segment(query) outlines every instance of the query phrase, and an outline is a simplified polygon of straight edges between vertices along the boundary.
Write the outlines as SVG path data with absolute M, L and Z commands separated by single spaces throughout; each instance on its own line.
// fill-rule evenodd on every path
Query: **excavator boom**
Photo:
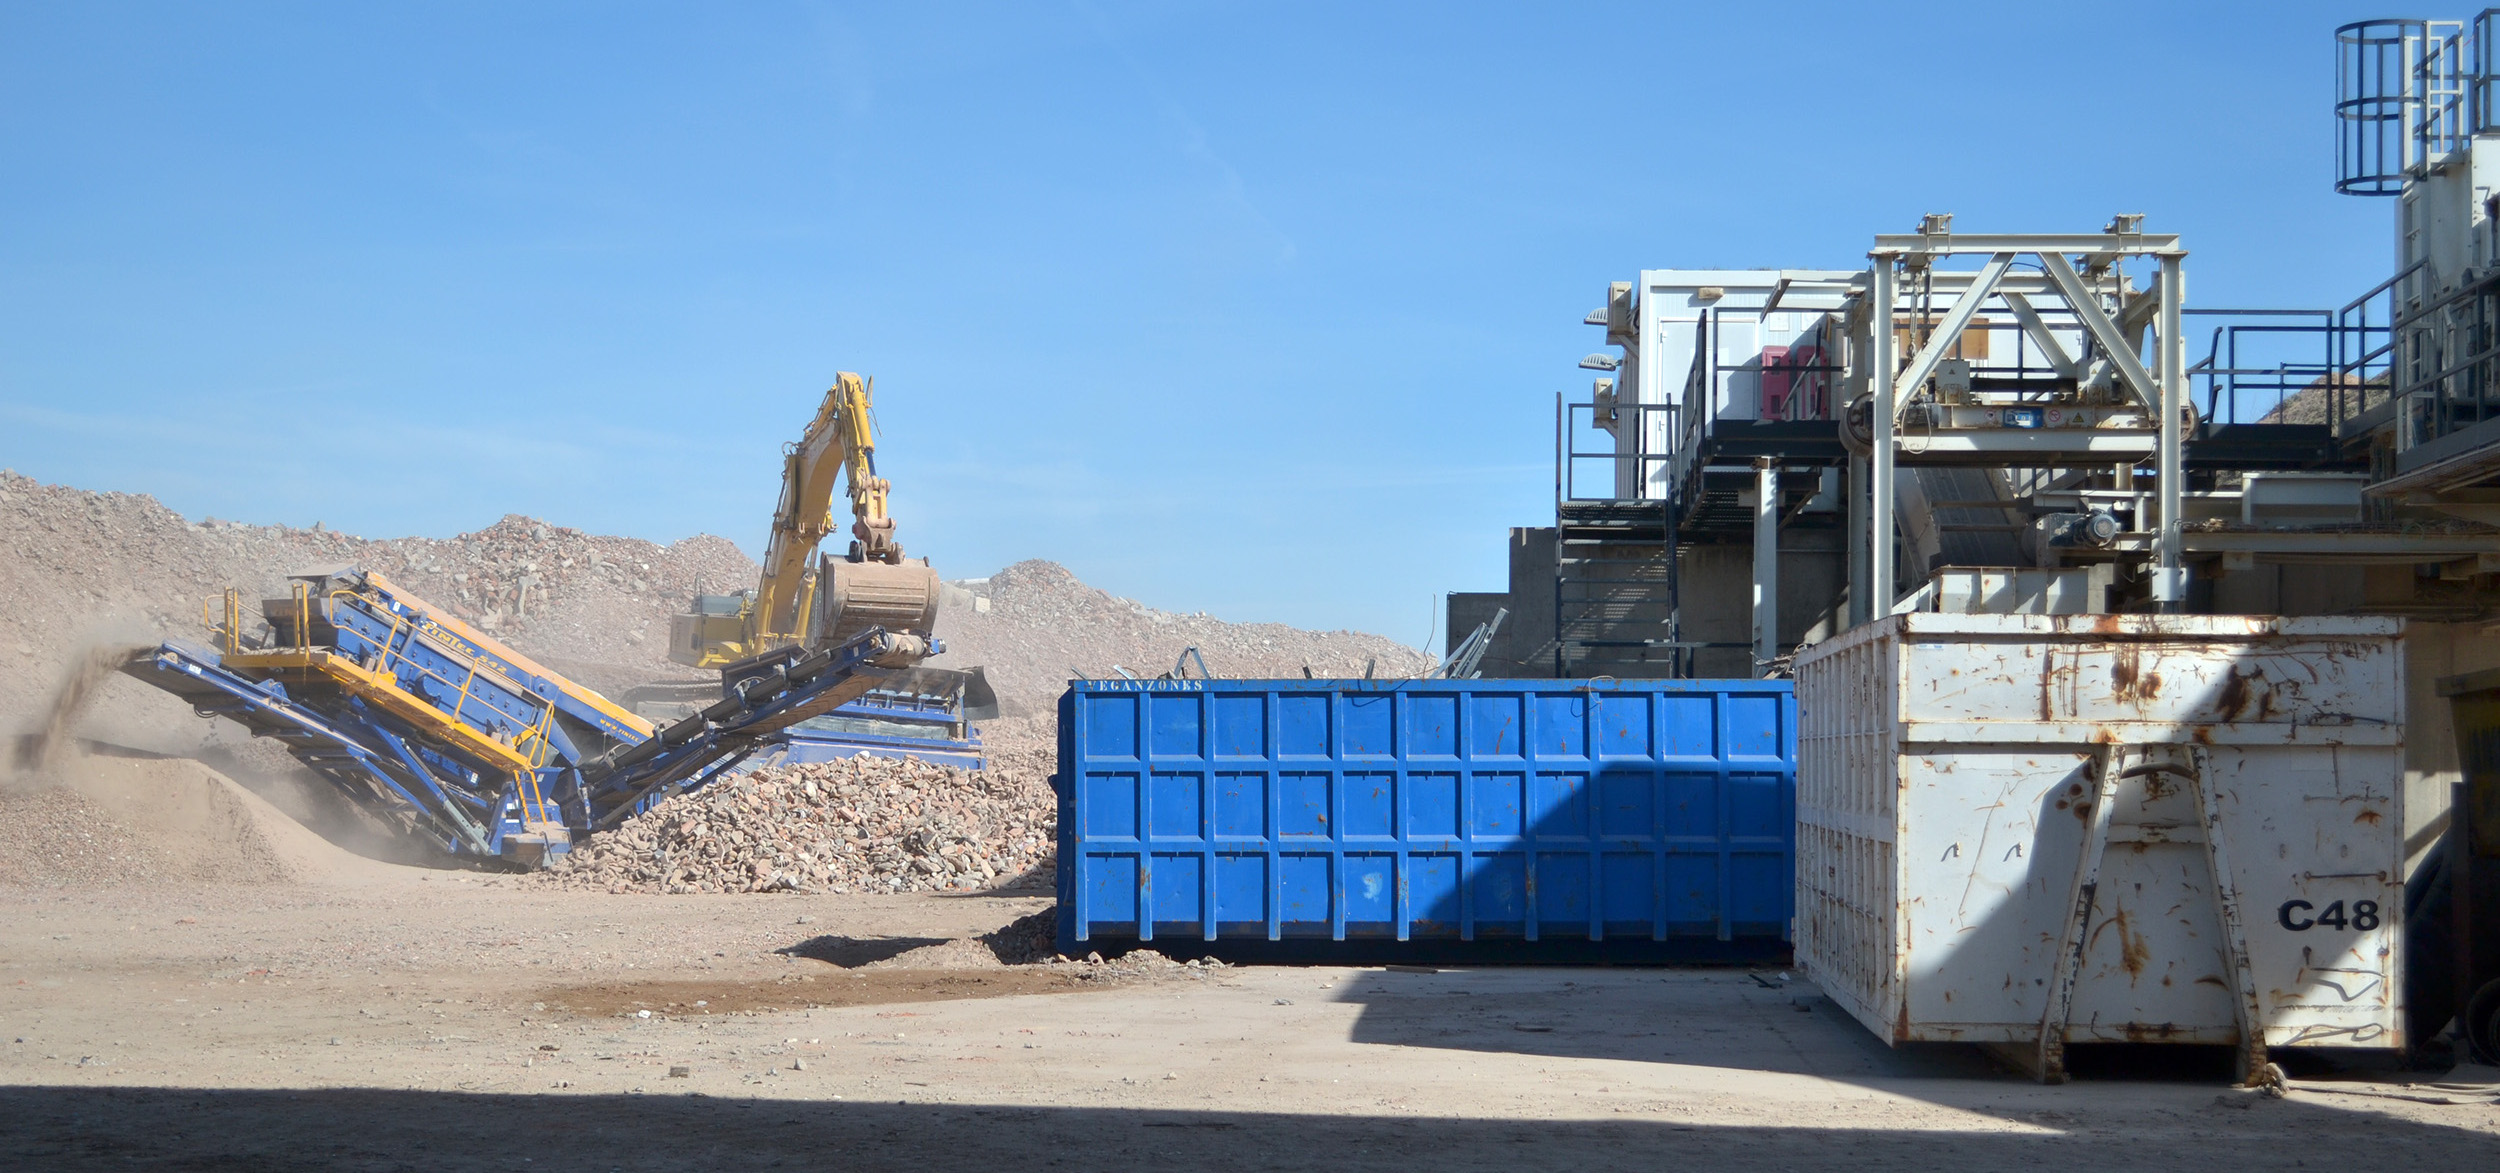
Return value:
M 874 380 L 840 371 L 801 438 L 785 450 L 783 484 L 757 586 L 752 598 L 704 596 L 673 624 L 671 658 L 697 667 L 723 667 L 778 648 L 823 646 L 872 627 L 926 634 L 933 628 L 939 591 L 935 573 L 923 564 L 907 563 L 888 510 L 890 484 L 877 472 L 871 411 Z M 852 540 L 846 557 L 817 559 L 818 548 L 833 531 L 833 500 L 838 483 L 852 504 Z
M 893 522 L 886 512 L 888 485 L 874 471 L 874 439 L 870 416 L 871 382 L 852 372 L 840 372 L 800 440 L 786 450 L 782 491 L 763 565 L 754 607 L 757 630 L 752 652 L 777 645 L 806 643 L 810 615 L 811 563 L 818 548 L 831 531 L 832 503 L 837 476 L 847 481 L 853 503 L 856 558 L 863 551 L 876 561 L 899 565 L 902 551 L 893 542 Z

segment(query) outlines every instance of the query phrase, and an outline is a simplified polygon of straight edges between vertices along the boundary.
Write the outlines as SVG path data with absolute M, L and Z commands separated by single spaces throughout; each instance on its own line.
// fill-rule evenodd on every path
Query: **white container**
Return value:
M 2400 619 L 2250 616 L 2001 615 L 1907 613 L 1862 626 L 1800 654 L 1796 957 L 1806 975 L 1887 1042 L 1956 1041 L 2061 1048 L 2067 1041 L 2241 1042 L 2241 1017 L 2260 1023 L 2263 1045 L 2399 1048 L 2404 685 Z M 2083 866 L 2104 775 L 2112 798 L 2097 811 L 2106 840 L 2096 875 Z M 2062 981 L 2071 992 L 2062 1035 L 2053 1029 Z M 2216 892 L 2209 842 L 2231 883 Z M 2230 933 L 2224 898 L 2233 901 L 2242 933 Z
M 2091 573 L 2087 568 L 2040 569 L 1987 567 L 1951 567 L 1935 572 L 1932 583 L 1936 612 L 1970 614 L 2076 614 L 2090 611 Z

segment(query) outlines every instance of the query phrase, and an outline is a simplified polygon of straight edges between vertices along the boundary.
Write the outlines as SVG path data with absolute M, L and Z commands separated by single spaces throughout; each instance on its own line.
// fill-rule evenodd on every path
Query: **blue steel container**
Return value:
M 1793 900 L 1795 701 L 1789 681 L 1342 680 L 1075 681 L 1060 702 L 1058 770 L 1060 943 L 1063 953 L 1148 941 L 1169 952 L 1246 952 L 1234 945 L 1299 944 L 1288 953 L 1319 959 L 1416 956 L 1529 960 L 1707 960 L 1784 956 Z

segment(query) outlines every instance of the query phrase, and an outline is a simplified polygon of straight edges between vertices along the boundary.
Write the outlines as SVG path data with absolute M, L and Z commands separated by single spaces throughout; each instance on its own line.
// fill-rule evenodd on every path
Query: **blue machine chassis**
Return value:
M 122 670 L 185 699 L 199 716 L 232 718 L 259 736 L 272 737 L 361 806 L 402 820 L 450 853 L 493 857 L 507 855 L 508 840 L 525 829 L 521 793 L 486 764 L 464 758 L 358 698 L 298 698 L 279 681 L 253 678 L 226 666 L 219 652 L 187 641 L 169 640 L 134 654 Z M 872 665 L 892 647 L 888 634 L 873 628 L 836 647 L 811 651 L 791 649 L 709 706 L 639 741 L 587 759 L 559 760 L 538 770 L 537 781 L 568 831 L 576 835 L 610 828 L 672 794 L 697 788 L 782 738 L 790 727 L 854 701 L 874 688 L 886 673 Z

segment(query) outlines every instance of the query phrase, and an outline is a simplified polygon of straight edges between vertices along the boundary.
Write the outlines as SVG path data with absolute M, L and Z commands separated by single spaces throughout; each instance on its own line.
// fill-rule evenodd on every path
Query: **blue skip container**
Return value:
M 1785 959 L 1794 888 L 1795 699 L 1789 681 L 1360 680 L 1075 681 L 1060 702 L 1058 768 L 1060 949 L 1070 955 L 1149 942 L 1167 953 L 1317 960 L 1586 961 L 1721 961 Z

